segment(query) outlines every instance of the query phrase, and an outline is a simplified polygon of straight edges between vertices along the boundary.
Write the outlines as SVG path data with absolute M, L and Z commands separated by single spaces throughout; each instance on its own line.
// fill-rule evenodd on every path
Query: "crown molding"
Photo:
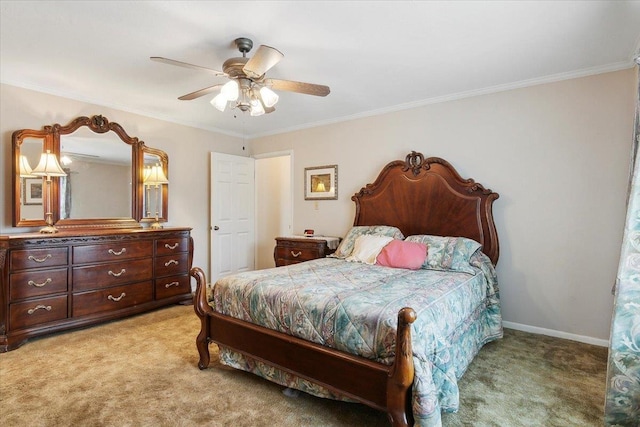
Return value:
M 172 123 L 209 131 L 233 137 L 243 138 L 242 134 L 225 130 L 210 126 L 203 126 L 199 123 L 186 121 L 180 121 L 170 117 L 143 110 L 135 109 L 122 105 L 107 103 L 103 103 L 94 99 L 90 99 L 79 95 L 75 93 L 70 93 L 62 91 L 58 91 L 18 81 L 0 80 L 0 83 L 21 88 L 77 101 L 126 112 L 164 121 Z
M 634 61 L 632 60 L 621 62 L 564 73 L 560 73 L 539 78 L 526 80 L 469 91 L 461 92 L 393 106 L 368 111 L 321 121 L 309 123 L 278 130 L 256 134 L 248 135 L 247 139 L 253 139 L 302 130 L 315 127 L 323 126 L 380 115 L 441 103 L 506 91 L 577 78 L 617 71 L 634 67 Z

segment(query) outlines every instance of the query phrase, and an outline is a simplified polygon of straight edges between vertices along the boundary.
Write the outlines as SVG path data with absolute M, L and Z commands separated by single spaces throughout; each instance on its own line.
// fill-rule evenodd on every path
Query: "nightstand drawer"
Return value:
M 335 249 L 329 249 L 327 240 L 323 238 L 317 238 L 297 237 L 276 237 L 276 246 L 274 250 L 274 256 L 276 267 L 288 265 L 324 257 L 335 251 Z M 327 237 L 335 243 L 339 239 Z
M 286 246 L 288 247 L 276 247 L 276 258 L 282 259 L 286 259 L 291 261 L 298 262 L 306 261 L 314 259 L 321 257 L 320 249 L 316 248 L 312 248 L 292 247 Z

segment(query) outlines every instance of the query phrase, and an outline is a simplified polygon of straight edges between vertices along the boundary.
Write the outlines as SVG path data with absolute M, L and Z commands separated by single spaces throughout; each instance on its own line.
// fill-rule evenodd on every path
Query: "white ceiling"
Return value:
M 640 1 L 309 1 L 212 2 L 179 1 L 10 1 L 0 2 L 0 82 L 236 136 L 255 137 L 473 95 L 631 67 L 640 41 Z M 254 118 L 235 110 L 221 113 L 208 104 L 213 95 L 190 101 L 179 101 L 177 97 L 226 80 L 203 72 L 154 62 L 149 57 L 160 56 L 220 70 L 225 59 L 241 55 L 232 43 L 237 37 L 249 37 L 255 42 L 250 57 L 261 43 L 278 48 L 286 57 L 267 73 L 267 77 L 328 85 L 332 91 L 326 98 L 282 92 L 274 113 Z

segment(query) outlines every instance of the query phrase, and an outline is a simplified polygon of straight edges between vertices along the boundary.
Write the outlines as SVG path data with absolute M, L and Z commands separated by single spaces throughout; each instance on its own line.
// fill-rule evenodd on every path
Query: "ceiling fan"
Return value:
M 180 100 L 192 100 L 216 91 L 220 91 L 211 101 L 212 105 L 220 111 L 224 111 L 228 104 L 244 112 L 249 111 L 252 116 L 257 116 L 275 111 L 274 106 L 277 102 L 279 97 L 273 90 L 280 90 L 318 96 L 327 96 L 331 89 L 327 86 L 294 81 L 265 78 L 265 73 L 279 62 L 284 56 L 281 52 L 271 46 L 261 45 L 250 59 L 245 56 L 253 48 L 253 41 L 247 38 L 238 38 L 234 42 L 243 56 L 227 59 L 224 63 L 221 71 L 161 57 L 150 57 L 151 60 L 164 63 L 207 72 L 216 76 L 223 76 L 231 79 L 227 83 L 213 85 L 179 97 Z

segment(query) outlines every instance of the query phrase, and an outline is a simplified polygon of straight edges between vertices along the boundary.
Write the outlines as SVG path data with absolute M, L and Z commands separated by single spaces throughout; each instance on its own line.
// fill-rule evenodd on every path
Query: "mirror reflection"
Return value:
M 19 183 L 20 205 L 20 221 L 35 220 L 42 220 L 44 215 L 43 198 L 43 178 L 31 174 L 31 170 L 36 167 L 40 159 L 40 156 L 44 149 L 44 138 L 25 137 L 19 147 Z
M 143 199 L 143 207 L 142 218 L 155 221 L 151 225 L 152 228 L 160 228 L 159 219 L 166 219 L 167 214 L 166 199 L 167 201 L 168 167 L 168 160 L 165 153 L 158 150 L 152 149 L 145 147 L 143 150 L 143 186 L 144 190 Z
M 114 132 L 97 135 L 87 128 L 79 128 L 75 133 L 60 136 L 60 163 L 68 176 L 60 179 L 59 204 L 60 208 L 59 219 L 104 218 L 130 218 L 132 214 L 132 146 L 125 144 Z

